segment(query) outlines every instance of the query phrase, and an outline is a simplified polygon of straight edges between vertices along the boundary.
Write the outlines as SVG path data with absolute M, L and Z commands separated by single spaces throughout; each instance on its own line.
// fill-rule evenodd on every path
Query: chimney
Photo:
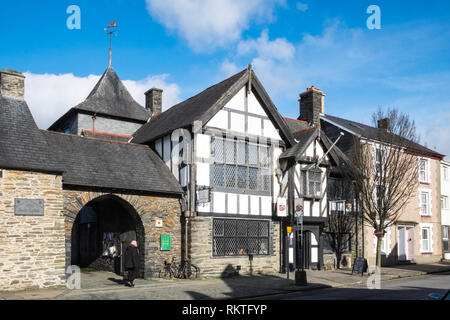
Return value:
M 159 115 L 162 111 L 162 96 L 163 90 L 155 88 L 152 88 L 145 93 L 146 99 L 146 109 L 150 111 L 152 113 L 152 117 L 155 116 Z
M 299 120 L 306 121 L 319 128 L 320 128 L 320 113 L 324 113 L 324 100 L 325 94 L 323 94 L 322 90 L 313 86 L 309 88 L 308 87 L 306 92 L 300 94 L 300 115 Z
M 19 100 L 24 100 L 24 81 L 25 77 L 22 73 L 8 69 L 3 69 L 0 73 L 0 96 L 11 98 Z
M 391 127 L 390 118 L 386 118 L 384 119 L 378 120 L 378 127 L 379 129 L 383 129 L 389 132 L 391 131 Z

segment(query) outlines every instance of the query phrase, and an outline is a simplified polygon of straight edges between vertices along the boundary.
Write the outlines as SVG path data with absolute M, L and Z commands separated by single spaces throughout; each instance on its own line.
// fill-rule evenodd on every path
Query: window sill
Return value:
M 420 214 L 421 217 L 432 217 L 432 214 Z
M 429 185 L 431 185 L 431 183 L 427 181 L 419 181 L 420 184 Z
M 428 252 L 421 252 L 421 254 L 426 255 L 432 255 L 433 253 L 434 252 L 430 252 L 426 251 Z

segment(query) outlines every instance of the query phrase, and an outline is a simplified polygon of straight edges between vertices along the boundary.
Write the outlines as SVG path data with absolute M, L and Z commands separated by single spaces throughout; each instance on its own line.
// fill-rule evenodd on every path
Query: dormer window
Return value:
M 306 170 L 302 171 L 302 188 L 303 188 L 302 192 L 305 196 L 310 197 L 320 197 L 321 195 L 322 170 L 315 168 L 314 169 Z

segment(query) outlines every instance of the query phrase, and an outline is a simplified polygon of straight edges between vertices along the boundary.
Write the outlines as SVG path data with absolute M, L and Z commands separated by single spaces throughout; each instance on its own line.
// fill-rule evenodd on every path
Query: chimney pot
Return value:
M 156 88 L 152 88 L 145 93 L 146 99 L 146 109 L 150 111 L 152 113 L 152 117 L 159 115 L 162 111 L 162 96 L 163 90 L 161 89 Z
M 3 69 L 0 73 L 0 96 L 11 98 L 19 100 L 24 100 L 24 82 L 25 76 L 20 72 L 8 69 Z

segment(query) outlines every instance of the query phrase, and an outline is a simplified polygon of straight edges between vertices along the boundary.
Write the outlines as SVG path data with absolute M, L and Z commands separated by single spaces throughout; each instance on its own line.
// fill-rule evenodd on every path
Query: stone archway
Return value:
M 121 236 L 131 232 L 136 235 L 136 239 L 138 243 L 140 255 L 140 276 L 145 277 L 145 231 L 141 216 L 145 212 L 142 204 L 132 196 L 127 197 L 111 194 L 106 194 L 91 192 L 81 192 L 83 193 L 71 194 L 66 197 L 65 219 L 66 221 L 66 257 L 67 265 L 75 264 L 84 267 L 91 265 L 97 267 L 104 267 L 108 271 L 107 259 L 102 259 L 103 243 L 103 237 L 105 233 L 111 233 L 119 235 L 121 240 L 126 241 Z M 93 221 L 88 220 L 82 221 L 80 212 L 86 207 L 93 208 L 96 217 Z M 116 271 L 123 269 L 115 264 L 114 269 Z M 86 226 L 91 228 L 86 229 Z

